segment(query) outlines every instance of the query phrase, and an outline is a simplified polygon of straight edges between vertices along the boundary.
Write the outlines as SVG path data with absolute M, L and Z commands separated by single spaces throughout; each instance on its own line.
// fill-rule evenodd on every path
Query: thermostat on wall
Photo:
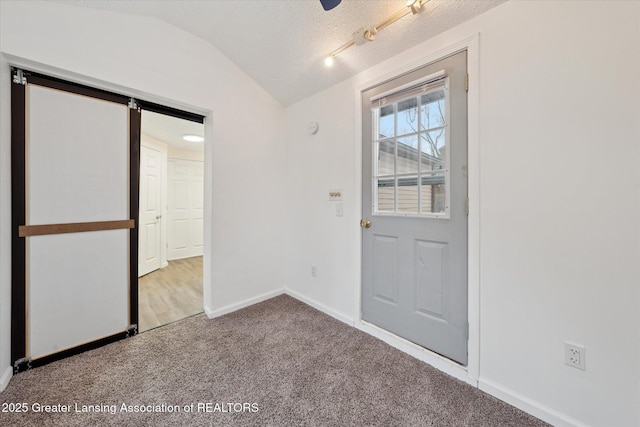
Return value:
M 317 133 L 319 128 L 319 126 L 318 122 L 314 121 L 313 121 L 308 124 L 308 133 L 312 135 Z

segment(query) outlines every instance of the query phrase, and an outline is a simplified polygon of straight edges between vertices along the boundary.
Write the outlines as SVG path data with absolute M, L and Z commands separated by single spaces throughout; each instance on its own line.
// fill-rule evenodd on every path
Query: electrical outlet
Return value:
M 316 277 L 317 275 L 317 267 L 313 265 L 311 267 L 311 275 L 312 277 Z
M 585 371 L 585 348 L 582 346 L 565 342 L 564 345 L 565 360 L 565 364 Z

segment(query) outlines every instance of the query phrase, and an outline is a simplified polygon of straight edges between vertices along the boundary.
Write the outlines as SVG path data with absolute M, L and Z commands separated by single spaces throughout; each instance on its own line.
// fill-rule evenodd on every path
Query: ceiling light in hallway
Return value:
M 202 136 L 189 134 L 186 134 L 182 136 L 183 140 L 190 142 L 203 142 L 204 140 L 204 138 Z

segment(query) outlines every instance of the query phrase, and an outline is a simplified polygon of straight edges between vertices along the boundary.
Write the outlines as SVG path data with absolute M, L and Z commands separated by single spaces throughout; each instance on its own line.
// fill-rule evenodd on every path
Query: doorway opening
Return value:
M 204 153 L 204 125 L 200 122 L 146 109 L 143 103 L 141 119 L 140 182 L 138 282 L 139 333 L 150 330 L 203 312 L 203 243 Z

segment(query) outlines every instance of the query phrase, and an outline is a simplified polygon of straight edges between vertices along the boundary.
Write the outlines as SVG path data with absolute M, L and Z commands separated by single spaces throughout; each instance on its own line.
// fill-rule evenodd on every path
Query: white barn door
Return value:
M 131 217 L 132 184 L 130 178 L 132 162 L 139 160 L 130 153 L 131 115 L 126 98 L 110 94 L 103 96 L 98 91 L 67 89 L 68 84 L 35 75 L 13 85 L 23 85 L 24 89 L 14 88 L 11 94 L 19 98 L 23 93 L 25 110 L 23 176 L 14 177 L 14 193 L 22 186 L 23 207 L 18 193 L 15 197 L 14 224 L 18 225 L 18 242 L 14 246 L 14 257 L 21 257 L 20 249 L 24 248 L 24 272 L 17 271 L 14 276 L 13 292 L 19 294 L 23 289 L 24 307 L 15 307 L 13 321 L 20 323 L 20 313 L 23 317 L 24 339 L 20 340 L 21 326 L 13 329 L 14 365 L 18 371 L 17 359 L 29 362 L 44 359 L 109 338 L 127 334 L 138 313 L 131 311 L 131 252 L 137 251 L 137 242 L 130 242 L 135 219 Z M 16 173 L 20 170 L 20 144 L 16 144 L 14 135 L 13 167 Z M 14 296 L 13 303 L 19 302 L 19 296 Z

